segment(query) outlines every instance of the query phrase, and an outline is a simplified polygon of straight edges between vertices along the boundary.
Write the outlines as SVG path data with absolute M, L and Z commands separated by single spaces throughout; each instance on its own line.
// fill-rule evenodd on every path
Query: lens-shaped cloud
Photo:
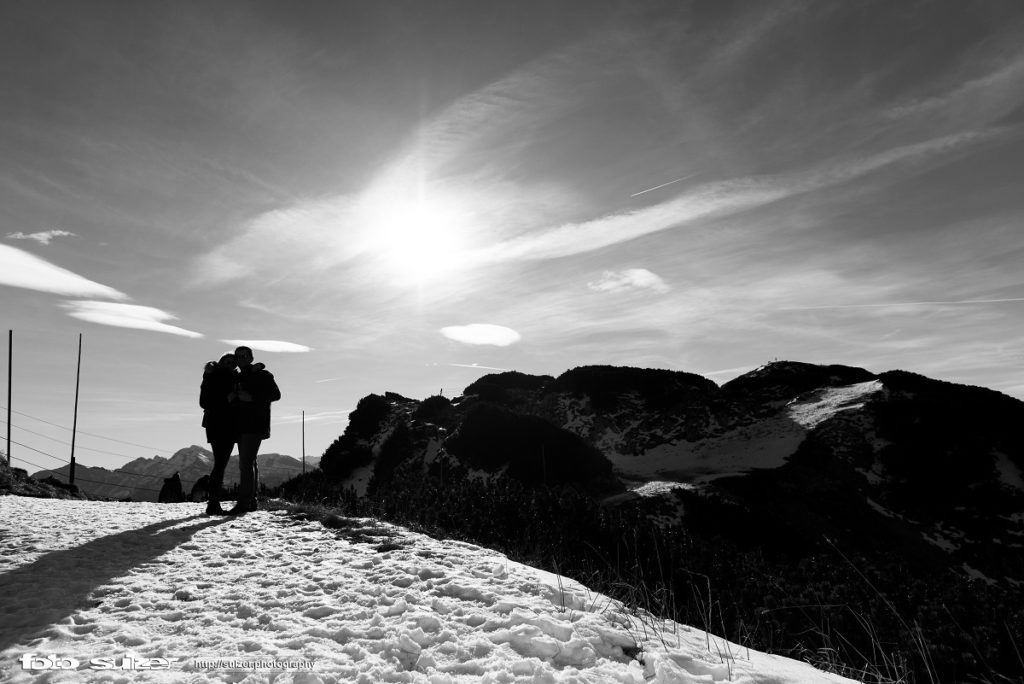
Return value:
M 0 244 L 0 284 L 32 290 L 76 297 L 98 297 L 116 300 L 126 300 L 127 295 L 117 290 L 88 279 L 17 248 Z
M 8 239 L 30 240 L 34 240 L 43 245 L 48 245 L 53 239 L 58 237 L 75 236 L 74 233 L 62 230 L 51 230 L 27 234 L 20 231 L 6 234 Z
M 241 346 L 246 346 L 255 351 L 260 351 L 276 353 L 304 353 L 313 350 L 308 346 L 285 341 L 271 340 L 226 340 L 220 340 L 226 344 L 236 347 Z
M 501 326 L 489 324 L 468 324 L 470 325 L 444 327 L 440 330 L 441 334 L 448 338 L 461 343 L 476 345 L 508 346 L 516 343 L 521 340 L 521 335 L 515 330 Z
M 62 306 L 69 311 L 70 316 L 97 324 L 167 333 L 193 338 L 202 338 L 203 334 L 166 323 L 165 321 L 178 319 L 174 315 L 153 307 L 116 303 L 85 300 L 65 302 Z
M 668 292 L 670 288 L 660 276 L 646 269 L 640 268 L 622 270 L 621 272 L 605 271 L 600 280 L 588 283 L 589 288 L 596 291 L 613 292 L 635 289 L 650 289 L 660 293 Z

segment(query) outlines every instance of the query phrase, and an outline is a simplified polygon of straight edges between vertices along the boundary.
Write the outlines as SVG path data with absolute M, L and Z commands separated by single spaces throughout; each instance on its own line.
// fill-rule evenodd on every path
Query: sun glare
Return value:
M 366 226 L 370 249 L 380 260 L 390 275 L 406 282 L 422 283 L 451 273 L 457 265 L 457 254 L 464 246 L 466 219 L 455 203 L 433 198 L 419 198 L 386 203 L 380 202 L 370 210 Z

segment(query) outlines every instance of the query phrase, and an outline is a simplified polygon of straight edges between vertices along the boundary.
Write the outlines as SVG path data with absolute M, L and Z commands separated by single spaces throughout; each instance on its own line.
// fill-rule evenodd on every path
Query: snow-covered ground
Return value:
M 48 681 L 272 682 L 282 684 L 305 682 L 612 682 L 850 682 L 798 662 L 749 650 L 695 628 L 633 616 L 613 601 L 569 579 L 512 562 L 499 553 L 465 543 L 437 540 L 373 520 L 353 520 L 338 531 L 276 511 L 261 511 L 238 518 L 205 518 L 202 504 L 104 503 L 4 496 L 0 498 L 0 682 Z

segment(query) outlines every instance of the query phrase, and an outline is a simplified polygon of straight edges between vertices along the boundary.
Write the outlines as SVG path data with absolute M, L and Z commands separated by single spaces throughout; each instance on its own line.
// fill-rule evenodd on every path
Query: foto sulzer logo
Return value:
M 87 667 L 94 670 L 124 670 L 135 671 L 166 670 L 170 669 L 170 664 L 177 658 L 140 658 L 125 654 L 119 658 L 111 657 L 100 657 L 89 659 Z M 22 670 L 38 671 L 59 670 L 77 670 L 82 665 L 82 661 L 72 657 L 60 657 L 55 654 L 45 655 L 30 653 L 21 656 Z

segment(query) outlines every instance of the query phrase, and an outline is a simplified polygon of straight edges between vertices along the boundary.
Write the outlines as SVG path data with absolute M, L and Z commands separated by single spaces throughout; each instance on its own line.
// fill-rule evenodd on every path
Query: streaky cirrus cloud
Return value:
M 285 341 L 273 340 L 246 340 L 236 339 L 234 340 L 222 339 L 221 342 L 235 347 L 242 346 L 246 346 L 254 350 L 275 353 L 303 353 L 312 351 L 311 347 L 304 345 Z
M 516 331 L 507 327 L 490 324 L 469 324 L 460 326 L 448 326 L 441 329 L 441 334 L 451 340 L 466 344 L 477 345 L 487 345 L 503 347 L 513 345 L 521 340 L 521 335 Z
M 698 374 L 704 377 L 709 378 L 726 375 L 729 376 L 737 377 L 755 369 L 755 366 L 748 365 L 731 368 L 721 369 L 711 371 L 699 372 Z
M 307 412 L 304 417 L 306 423 L 329 421 L 347 421 L 349 414 L 355 409 L 341 409 L 337 410 L 314 412 Z M 297 415 L 275 416 L 274 420 L 276 424 L 301 424 L 303 421 L 303 415 Z
M 990 141 L 1006 130 L 995 128 L 983 131 L 969 131 L 895 147 L 866 155 L 831 160 L 798 173 L 742 178 L 706 183 L 690 189 L 672 199 L 642 209 L 607 215 L 588 221 L 569 223 L 512 239 L 464 254 L 462 259 L 480 264 L 499 262 L 552 259 L 587 253 L 695 222 L 745 212 L 788 198 L 834 187 L 865 177 L 872 173 L 902 164 L 923 163 L 980 142 Z
M 916 123 L 925 121 L 933 127 L 939 124 L 947 126 L 976 126 L 996 120 L 1008 114 L 1020 105 L 1020 95 L 1024 82 L 1024 51 L 1017 43 L 1020 39 L 1015 36 L 1013 46 L 999 40 L 991 41 L 960 68 L 972 74 L 965 79 L 947 83 L 935 95 L 936 85 L 927 83 L 921 85 L 933 92 L 908 102 L 903 102 L 882 112 L 883 118 L 895 120 L 911 119 Z M 1007 59 L 998 54 L 1012 51 L 1012 55 Z
M 788 311 L 840 309 L 856 309 L 900 307 L 945 306 L 956 306 L 986 304 L 1018 303 L 1024 302 L 1024 298 L 996 298 L 994 299 L 982 299 L 960 300 L 933 301 L 897 302 L 881 302 L 846 304 L 818 305 L 811 306 L 785 307 L 779 310 Z
M 503 229 L 518 230 L 549 221 L 548 215 L 564 210 L 571 199 L 563 190 L 543 182 L 532 184 L 506 182 L 500 157 L 524 146 L 525 132 L 573 108 L 585 86 L 575 82 L 575 68 L 604 54 L 604 41 L 593 37 L 534 59 L 515 71 L 458 99 L 420 125 L 398 144 L 389 162 L 358 191 L 295 201 L 258 215 L 243 223 L 233 237 L 199 257 L 193 265 L 193 282 L 207 286 L 269 272 L 279 273 L 281 261 L 303 262 L 305 272 L 331 268 L 374 253 L 371 227 L 383 211 L 393 213 L 396 205 L 410 204 L 419 193 L 436 194 L 478 223 L 499 223 Z M 453 173 L 444 168 L 453 162 L 474 171 Z M 573 96 L 568 98 L 565 82 L 574 81 Z M 532 202 L 524 208 L 521 197 L 528 193 Z
M 352 227 L 359 224 L 359 207 L 356 200 L 347 195 L 303 202 L 266 212 L 249 221 L 237 235 L 200 257 L 194 265 L 194 279 L 201 284 L 212 285 L 267 271 L 279 272 L 281 262 L 302 263 L 304 271 L 320 270 L 341 264 L 359 254 L 363 246 L 354 238 Z
M 20 249 L 0 244 L 0 285 L 5 285 L 43 292 L 76 297 L 97 297 L 116 300 L 128 299 L 127 295 L 115 289 L 88 279 Z
M 449 363 L 445 365 L 453 367 L 467 368 L 471 369 L 490 370 L 502 372 L 507 372 L 511 369 L 497 367 L 485 366 L 475 363 L 471 364 Z
M 34 240 L 44 245 L 48 245 L 54 238 L 58 237 L 75 236 L 75 233 L 62 230 L 51 230 L 26 234 L 20 231 L 6 234 L 8 239 L 25 240 Z
M 85 300 L 81 301 L 70 301 L 63 303 L 62 307 L 68 310 L 71 317 L 102 325 L 152 331 L 178 335 L 191 338 L 203 338 L 204 334 L 172 325 L 165 321 L 176 320 L 177 316 L 157 308 L 140 305 Z
M 599 280 L 588 283 L 588 287 L 593 290 L 603 292 L 617 292 L 629 290 L 636 290 L 649 289 L 659 293 L 665 293 L 671 289 L 660 276 L 646 269 L 640 268 L 633 268 L 620 271 L 605 271 Z

